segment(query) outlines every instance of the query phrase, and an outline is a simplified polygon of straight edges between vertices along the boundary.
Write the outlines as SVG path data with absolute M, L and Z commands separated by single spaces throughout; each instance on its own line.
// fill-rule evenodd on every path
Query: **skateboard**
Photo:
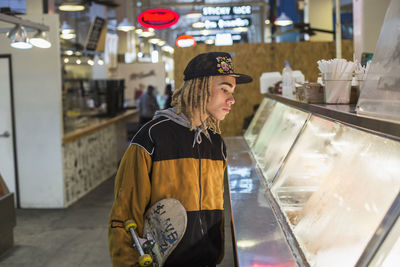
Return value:
M 124 224 L 126 231 L 130 232 L 134 241 L 133 246 L 140 253 L 139 262 L 140 266 L 162 267 L 168 257 L 181 240 L 186 230 L 187 220 L 186 210 L 178 200 L 171 198 L 166 198 L 157 202 L 146 211 L 143 232 L 143 238 L 138 237 L 135 231 L 137 227 L 137 225 L 134 220 L 127 220 Z

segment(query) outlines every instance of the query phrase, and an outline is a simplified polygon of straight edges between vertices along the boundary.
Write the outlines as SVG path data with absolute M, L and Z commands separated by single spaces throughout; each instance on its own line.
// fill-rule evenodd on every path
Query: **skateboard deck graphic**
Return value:
M 143 230 L 143 238 L 138 238 L 140 249 L 136 243 L 134 235 L 136 235 L 133 229 L 129 229 L 129 227 L 133 221 L 130 220 L 124 223 L 127 230 L 130 231 L 135 242 L 134 247 L 137 248 L 141 256 L 139 262 L 141 266 L 148 266 L 161 267 L 171 253 L 176 247 L 182 238 L 185 232 L 187 223 L 187 218 L 186 211 L 179 201 L 168 197 L 157 202 L 145 213 L 145 218 Z

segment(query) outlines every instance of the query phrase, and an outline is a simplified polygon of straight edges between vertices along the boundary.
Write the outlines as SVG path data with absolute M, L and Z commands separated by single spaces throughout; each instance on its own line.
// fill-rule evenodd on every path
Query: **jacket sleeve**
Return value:
M 137 223 L 138 227 L 139 236 L 143 235 L 142 234 L 144 215 L 145 210 L 150 200 L 151 187 L 149 174 L 151 169 L 152 162 L 151 157 L 145 149 L 132 143 L 128 148 L 123 157 L 116 175 L 115 181 L 114 192 L 115 197 L 108 222 L 108 239 L 110 256 L 114 267 L 131 266 L 139 266 L 138 261 L 139 253 L 132 247 L 133 241 L 131 235 L 124 228 L 124 221 L 132 219 Z

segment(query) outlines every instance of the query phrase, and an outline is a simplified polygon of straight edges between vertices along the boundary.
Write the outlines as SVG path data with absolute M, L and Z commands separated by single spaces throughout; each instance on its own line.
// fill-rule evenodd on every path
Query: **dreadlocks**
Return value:
M 182 112 L 188 119 L 191 123 L 191 130 L 193 130 L 195 126 L 193 124 L 193 115 L 196 109 L 200 115 L 200 120 L 204 129 L 209 129 L 216 133 L 220 133 L 219 121 L 215 118 L 207 114 L 206 107 L 210 97 L 211 93 L 212 76 L 207 77 L 202 77 L 189 80 L 184 82 L 183 86 L 180 88 L 175 90 L 172 97 L 172 106 L 175 106 L 178 110 L 178 114 Z

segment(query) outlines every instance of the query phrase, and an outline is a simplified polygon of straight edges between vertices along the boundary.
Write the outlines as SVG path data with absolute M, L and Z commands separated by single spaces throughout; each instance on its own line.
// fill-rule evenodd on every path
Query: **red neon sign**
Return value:
M 151 9 L 145 11 L 140 14 L 138 18 L 138 22 L 143 26 L 149 28 L 161 29 L 170 27 L 178 22 L 179 18 L 179 15 L 174 11 L 167 9 Z
M 189 35 L 181 35 L 176 39 L 176 43 L 177 47 L 188 47 L 195 46 L 196 44 L 196 42 L 193 36 Z

